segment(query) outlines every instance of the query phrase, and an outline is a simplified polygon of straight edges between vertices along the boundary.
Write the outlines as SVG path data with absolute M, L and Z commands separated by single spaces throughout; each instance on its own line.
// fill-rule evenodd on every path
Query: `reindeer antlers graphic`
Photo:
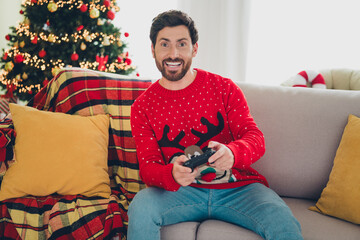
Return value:
M 164 126 L 163 135 L 159 142 L 158 142 L 161 147 L 174 147 L 178 149 L 185 150 L 185 147 L 181 145 L 180 144 L 181 139 L 185 136 L 185 132 L 183 131 L 182 131 L 175 137 L 173 141 L 172 141 L 168 138 L 168 134 L 170 130 L 170 127 L 167 125 Z
M 206 118 L 202 117 L 200 121 L 201 121 L 201 123 L 207 127 L 208 131 L 205 133 L 201 133 L 201 132 L 194 129 L 191 129 L 191 132 L 196 136 L 200 138 L 198 142 L 195 144 L 198 146 L 200 146 L 208 140 L 220 133 L 223 130 L 224 126 L 224 121 L 223 117 L 219 111 L 217 114 L 218 122 L 219 120 L 219 125 L 217 126 L 213 124 L 210 123 Z

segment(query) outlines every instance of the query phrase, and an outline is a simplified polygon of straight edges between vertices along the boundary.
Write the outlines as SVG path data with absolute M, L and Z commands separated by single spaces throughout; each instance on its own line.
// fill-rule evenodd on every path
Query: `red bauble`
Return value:
M 6 51 L 3 56 L 3 60 L 7 60 L 8 56 L 8 53 Z
M 38 40 L 38 38 L 36 35 L 33 39 L 32 41 L 31 39 L 31 43 L 36 44 L 37 44 Z
M 24 56 L 20 54 L 17 54 L 14 58 L 14 62 L 16 63 L 20 63 L 24 61 Z
M 50 21 L 48 19 L 46 22 L 47 27 L 48 26 L 50 26 Z
M 19 13 L 21 14 L 24 14 L 24 11 L 22 10 L 21 9 Z
M 5 39 L 9 41 L 10 39 L 10 35 L 6 35 L 5 38 Z
M 127 32 L 125 32 L 124 35 L 125 37 L 129 37 L 129 33 Z
M 42 58 L 46 56 L 46 52 L 43 48 L 42 50 L 40 50 L 38 54 L 40 58 Z
M 86 12 L 88 10 L 88 6 L 86 4 L 82 4 L 80 8 L 81 13 L 82 12 Z
M 77 61 L 79 59 L 79 55 L 75 52 L 72 54 L 71 55 L 71 60 L 73 61 Z
M 132 61 L 131 59 L 127 58 L 125 61 L 125 62 L 127 65 L 131 65 Z
M 111 2 L 109 1 L 111 0 L 104 0 L 104 2 L 103 3 L 105 7 L 109 7 Z
M 136 73 L 136 76 L 139 77 L 141 75 L 138 73 Z
M 31 4 L 32 3 L 36 4 L 37 2 L 37 0 L 31 0 Z
M 120 64 L 123 60 L 124 59 L 120 56 L 118 56 L 117 60 Z
M 110 10 L 110 11 L 107 12 L 107 18 L 111 20 L 113 20 L 115 17 L 115 13 L 114 12 Z
M 81 25 L 79 26 L 78 26 L 76 30 L 79 31 L 81 31 L 84 27 L 85 26 Z

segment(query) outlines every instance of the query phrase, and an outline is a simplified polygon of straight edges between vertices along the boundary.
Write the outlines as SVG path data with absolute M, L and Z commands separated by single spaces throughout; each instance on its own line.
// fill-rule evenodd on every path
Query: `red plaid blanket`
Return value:
M 53 195 L 45 197 L 29 197 L 7 200 L 0 203 L 0 233 L 1 239 L 108 239 L 117 235 L 120 239 L 126 239 L 127 217 L 126 213 L 130 202 L 136 193 L 144 187 L 138 176 L 138 167 L 135 146 L 131 133 L 130 120 L 130 108 L 134 100 L 150 85 L 152 81 L 131 78 L 114 74 L 76 68 L 69 68 L 62 71 L 43 88 L 28 105 L 42 110 L 87 116 L 106 113 L 110 115 L 110 132 L 108 164 L 112 190 L 112 194 L 109 199 L 91 198 L 86 198 L 80 195 L 74 196 L 67 196 Z M 0 176 L 4 174 L 9 165 L 13 160 L 12 146 L 16 137 L 10 117 L 0 123 Z

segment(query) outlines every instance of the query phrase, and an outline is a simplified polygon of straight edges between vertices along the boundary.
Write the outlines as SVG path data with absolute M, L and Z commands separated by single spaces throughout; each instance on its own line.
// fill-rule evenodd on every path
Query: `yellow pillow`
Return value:
M 343 135 L 334 160 L 334 164 L 327 185 L 324 189 L 319 200 L 316 204 L 316 206 L 310 207 L 310 210 L 316 211 L 328 215 L 332 216 L 352 222 L 356 224 L 360 224 L 360 118 L 353 115 L 349 115 L 348 122 L 344 130 Z
M 107 165 L 109 128 L 109 115 L 97 115 L 88 117 L 43 111 L 33 108 L 14 104 L 10 104 L 10 108 L 16 133 L 16 137 L 14 150 L 16 162 L 8 169 L 3 179 L 0 192 L 0 200 L 22 197 L 29 195 L 38 196 L 45 196 L 56 193 L 62 195 L 73 195 L 80 194 L 88 197 L 97 196 L 108 198 L 111 191 Z

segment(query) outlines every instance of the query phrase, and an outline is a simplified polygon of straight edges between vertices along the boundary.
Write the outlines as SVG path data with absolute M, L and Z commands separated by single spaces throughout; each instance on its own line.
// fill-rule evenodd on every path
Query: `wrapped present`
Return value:
M 3 96 L 0 96 L 0 119 L 2 119 L 8 114 L 10 110 L 9 107 L 9 103 L 17 103 L 17 97 L 5 97 L 5 95 L 1 95 Z

